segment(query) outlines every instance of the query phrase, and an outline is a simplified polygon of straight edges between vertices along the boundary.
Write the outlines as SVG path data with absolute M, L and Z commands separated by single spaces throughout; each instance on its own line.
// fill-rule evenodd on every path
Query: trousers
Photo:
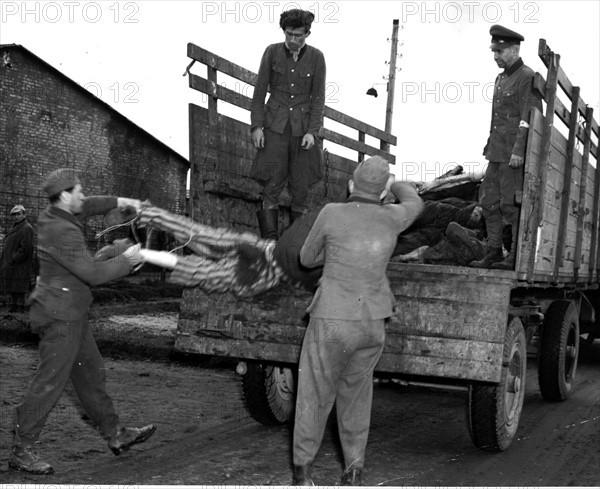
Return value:
M 57 402 L 70 379 L 86 413 L 99 428 L 104 438 L 108 439 L 118 430 L 119 418 L 115 410 L 112 400 L 105 390 L 105 366 L 88 323 L 87 317 L 75 321 L 53 321 L 43 327 L 39 332 L 40 337 L 39 350 L 39 363 L 37 372 L 28 391 L 15 411 L 15 433 L 14 446 L 19 447 L 30 446 L 37 440 L 49 414 Z
M 319 158 L 319 149 L 316 145 L 308 151 L 301 148 L 302 136 L 292 136 L 291 124 L 288 122 L 282 135 L 265 128 L 265 147 L 258 151 L 256 156 L 257 164 L 261 169 L 262 180 L 264 184 L 263 197 L 263 207 L 266 209 L 278 207 L 279 197 L 287 182 L 292 197 L 291 206 L 291 211 L 304 213 L 307 209 L 306 201 L 308 194 L 310 175 L 310 160 Z
M 304 338 L 299 366 L 296 412 L 293 439 L 293 465 L 306 465 L 312 463 L 320 447 L 329 415 L 335 402 L 338 428 L 346 468 L 362 469 L 363 465 L 370 424 L 373 389 L 373 372 L 383 350 L 385 337 L 384 319 L 347 320 L 311 318 Z
M 523 167 L 517 168 L 511 168 L 508 163 L 500 162 L 489 162 L 484 178 L 480 187 L 480 201 L 488 235 L 488 243 L 491 248 L 502 248 L 502 232 L 505 221 L 517 230 L 520 209 L 517 197 L 523 188 Z

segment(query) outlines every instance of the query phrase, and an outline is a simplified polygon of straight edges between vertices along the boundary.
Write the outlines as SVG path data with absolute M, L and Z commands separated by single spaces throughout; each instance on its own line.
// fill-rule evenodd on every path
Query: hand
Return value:
M 314 137 L 312 134 L 308 133 L 303 136 L 303 137 L 301 145 L 302 149 L 306 150 L 310 150 L 314 145 L 315 144 Z
M 513 154 L 512 154 L 510 159 L 509 166 L 512 168 L 518 168 L 524 165 L 524 157 Z
M 129 264 L 132 272 L 136 271 L 143 265 L 144 261 L 144 257 L 141 252 L 143 250 L 141 249 L 142 245 L 137 243 L 136 245 L 132 246 L 126 250 L 121 254 L 124 258 Z
M 255 147 L 255 148 L 260 149 L 264 148 L 264 144 L 265 140 L 264 133 L 262 128 L 256 128 L 252 133 L 252 140 Z
M 127 208 L 128 207 L 134 207 L 137 213 L 140 211 L 142 202 L 140 200 L 136 199 L 126 198 L 122 197 L 118 197 L 117 200 L 117 204 L 118 208 L 123 209 Z

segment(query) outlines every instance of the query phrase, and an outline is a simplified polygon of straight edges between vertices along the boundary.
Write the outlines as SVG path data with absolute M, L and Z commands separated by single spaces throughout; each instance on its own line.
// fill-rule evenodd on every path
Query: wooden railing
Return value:
M 188 47 L 188 57 L 207 66 L 208 70 L 207 79 L 189 72 L 189 87 L 209 95 L 209 110 L 217 110 L 216 104 L 218 99 L 246 110 L 250 110 L 251 98 L 218 84 L 218 72 L 221 72 L 251 86 L 255 86 L 257 74 L 189 42 Z M 328 106 L 325 106 L 324 117 L 357 131 L 357 138 L 355 139 L 326 128 L 322 128 L 319 137 L 358 152 L 358 162 L 366 155 L 382 155 L 392 164 L 396 163 L 394 155 L 365 143 L 365 134 L 382 142 L 393 145 L 397 144 L 396 137 Z
M 593 109 L 587 105 L 581 97 L 579 87 L 573 85 L 560 65 L 560 56 L 552 51 L 544 39 L 540 39 L 538 53 L 548 71 L 546 80 L 541 74 L 536 73 L 534 83 L 546 103 L 546 114 L 541 125 L 541 137 L 535 156 L 537 168 L 526 169 L 526 173 L 531 170 L 531 180 L 535 195 L 531 202 L 532 218 L 528 223 L 525 239 L 529 241 L 528 250 L 527 281 L 539 281 L 539 255 L 543 255 L 547 263 L 551 264 L 545 280 L 554 283 L 578 281 L 581 273 L 587 282 L 598 281 L 600 265 L 599 224 L 600 218 L 600 170 L 598 166 L 598 146 L 592 139 L 592 135 L 599 136 L 598 122 L 593 118 Z M 555 115 L 568 129 L 564 154 L 559 146 Z M 549 174 L 559 169 L 560 176 L 559 189 L 555 189 L 557 195 L 548 195 Z M 569 108 L 559 99 L 558 86 L 562 89 L 571 104 Z M 582 274 L 582 249 L 584 242 L 587 269 Z M 559 216 L 551 215 L 549 207 L 559 207 Z M 590 155 L 596 159 L 596 168 L 590 167 Z M 542 247 L 541 239 L 551 243 L 551 247 Z M 535 133 L 532 127 L 529 142 L 534 141 Z M 569 243 L 569 251 L 565 253 L 568 238 L 575 244 Z M 569 266 L 565 267 L 565 255 L 569 256 Z M 582 152 L 577 151 L 579 142 L 583 144 Z M 576 173 L 580 175 L 578 181 L 574 181 Z M 552 228 L 551 234 L 547 228 Z

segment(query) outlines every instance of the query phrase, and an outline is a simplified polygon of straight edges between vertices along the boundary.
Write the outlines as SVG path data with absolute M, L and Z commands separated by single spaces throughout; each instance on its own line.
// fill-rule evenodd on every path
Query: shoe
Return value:
M 292 485 L 297 486 L 313 486 L 315 485 L 310 475 L 310 465 L 303 465 L 301 466 L 294 466 L 293 480 Z
M 490 269 L 506 270 L 515 270 L 515 254 L 512 250 L 504 260 L 496 262 L 491 264 Z
M 43 461 L 35 452 L 32 447 L 14 447 L 9 459 L 9 468 L 25 472 L 36 475 L 49 475 L 54 473 L 53 467 L 48 463 Z
M 151 424 L 140 428 L 120 428 L 115 435 L 112 436 L 108 442 L 108 445 L 112 452 L 117 456 L 129 450 L 131 446 L 144 442 L 153 435 L 157 427 Z
M 362 486 L 361 475 L 361 469 L 351 469 L 345 471 L 342 477 L 341 485 L 346 486 Z
M 478 268 L 482 268 L 489 269 L 492 264 L 503 260 L 502 248 L 491 248 L 488 252 L 481 260 L 477 260 L 473 261 L 468 265 L 471 267 Z

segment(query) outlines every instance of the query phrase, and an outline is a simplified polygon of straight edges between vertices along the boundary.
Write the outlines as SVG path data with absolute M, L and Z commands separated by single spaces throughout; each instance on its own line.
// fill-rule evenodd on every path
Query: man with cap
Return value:
M 34 474 L 53 474 L 52 466 L 40 458 L 33 448 L 49 414 L 61 395 L 68 381 L 71 381 L 88 416 L 98 427 L 103 437 L 108 440 L 109 448 L 117 455 L 146 440 L 154 433 L 155 427 L 150 425 L 139 428 L 126 428 L 121 425 L 112 400 L 107 393 L 105 385 L 105 367 L 88 323 L 88 310 L 92 300 L 90 286 L 97 285 L 128 275 L 142 260 L 139 245 L 130 248 L 120 255 L 104 261 L 95 260 L 85 243 L 81 221 L 88 216 L 108 213 L 112 208 L 140 207 L 140 200 L 118 197 L 85 197 L 74 169 L 64 168 L 51 173 L 42 187 L 51 204 L 38 217 L 38 253 L 40 268 L 36 286 L 31 295 L 30 319 L 32 330 L 40 335 L 39 349 L 40 363 L 29 390 L 16 408 L 13 449 L 9 459 L 9 467 Z
M 491 48 L 497 65 L 505 70 L 497 76 L 495 82 L 490 134 L 483 153 L 489 162 L 480 190 L 480 201 L 487 228 L 489 251 L 483 259 L 471 262 L 472 267 L 513 270 L 515 265 L 518 231 L 520 197 L 522 192 L 524 168 L 524 160 L 529 123 L 530 112 L 533 107 L 542 110 L 541 94 L 534 88 L 534 71 L 524 64 L 520 56 L 520 43 L 525 40 L 523 36 L 500 25 L 493 25 L 490 30 L 492 41 Z M 503 260 L 502 245 L 502 231 L 505 220 L 512 228 L 512 241 L 508 256 Z
M 285 42 L 268 45 L 261 60 L 251 105 L 251 135 L 253 144 L 257 150 L 250 175 L 264 186 L 262 209 L 256 214 L 263 238 L 277 239 L 278 199 L 287 181 L 291 195 L 291 219 L 296 219 L 307 211 L 306 201 L 309 186 L 321 178 L 320 148 L 318 144 L 318 135 L 323 123 L 326 68 L 324 56 L 320 50 L 306 44 L 314 17 L 313 12 L 297 9 L 290 9 L 281 14 L 279 24 L 285 35 Z M 265 98 L 269 89 L 271 94 L 265 105 Z
M 26 211 L 23 205 L 18 204 L 11 209 L 10 214 L 14 224 L 5 237 L 1 260 L 1 272 L 4 291 L 12 296 L 8 312 L 25 312 L 25 297 L 29 287 L 31 276 L 31 269 L 33 258 L 33 228 L 26 220 Z
M 398 234 L 410 226 L 422 210 L 423 204 L 414 187 L 404 182 L 392 182 L 387 161 L 378 155 L 359 163 L 349 183 L 350 196 L 346 202 L 328 204 L 321 210 L 300 251 L 300 262 L 307 267 L 324 266 L 318 289 L 308 309 L 310 320 L 303 342 L 300 360 L 293 445 L 294 485 L 311 485 L 310 467 L 319 449 L 329 413 L 335 402 L 340 437 L 345 463 L 342 485 L 360 485 L 370 421 L 373 372 L 383 350 L 385 333 L 383 324 L 393 314 L 394 300 L 386 274 L 386 268 L 395 246 Z M 381 204 L 389 185 L 400 204 Z

